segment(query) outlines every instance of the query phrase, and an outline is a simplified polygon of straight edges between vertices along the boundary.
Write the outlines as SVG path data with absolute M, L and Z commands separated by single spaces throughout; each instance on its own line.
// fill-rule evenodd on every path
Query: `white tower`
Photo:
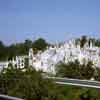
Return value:
M 92 48 L 93 47 L 92 40 L 90 43 L 90 48 Z
M 33 50 L 31 47 L 29 50 L 29 66 L 33 66 L 33 56 L 34 58 Z

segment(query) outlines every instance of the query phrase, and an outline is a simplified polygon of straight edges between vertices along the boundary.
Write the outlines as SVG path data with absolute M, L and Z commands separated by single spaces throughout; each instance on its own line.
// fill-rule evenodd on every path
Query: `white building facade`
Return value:
M 48 47 L 45 51 L 41 52 L 40 50 L 37 54 L 34 54 L 34 52 L 32 48 L 29 49 L 29 54 L 27 55 L 20 56 L 16 56 L 15 60 L 9 61 L 13 64 L 11 65 L 16 65 L 17 68 L 24 68 L 25 66 L 25 61 L 26 57 L 28 60 L 28 64 L 33 67 L 37 70 L 43 70 L 45 72 L 51 73 L 55 74 L 56 73 L 55 66 L 57 63 L 62 62 L 67 63 L 71 61 L 73 61 L 73 63 L 76 59 L 79 60 L 80 64 L 87 63 L 88 61 L 92 61 L 93 62 L 93 66 L 96 67 L 100 67 L 100 48 L 98 47 L 93 46 L 92 42 L 91 41 L 89 46 L 88 42 L 86 43 L 85 44 L 83 48 L 80 47 L 80 43 L 79 43 L 76 45 L 74 38 L 73 40 L 65 41 L 67 42 L 60 44 L 62 45 L 58 45 L 58 44 L 53 46 L 52 48 L 52 46 Z M 1 61 L 0 65 L 0 69 L 2 66 L 3 68 L 8 66 L 9 62 L 4 62 L 2 63 Z
M 76 45 L 75 42 L 75 40 L 71 40 L 67 42 L 66 42 L 59 46 L 55 45 L 54 47 L 51 46 L 47 48 L 44 52 L 38 53 L 35 55 L 33 55 L 33 63 L 32 61 L 33 65 L 32 65 L 35 69 L 40 70 L 42 70 L 46 72 L 55 73 L 56 73 L 55 66 L 57 63 L 61 62 L 68 63 L 68 62 L 77 60 L 81 63 L 79 64 L 87 63 L 88 61 L 92 61 L 93 63 L 93 67 L 100 67 L 100 48 L 98 47 L 93 46 L 91 41 L 89 46 L 88 42 L 85 44 L 83 48 L 80 47 L 80 43 Z

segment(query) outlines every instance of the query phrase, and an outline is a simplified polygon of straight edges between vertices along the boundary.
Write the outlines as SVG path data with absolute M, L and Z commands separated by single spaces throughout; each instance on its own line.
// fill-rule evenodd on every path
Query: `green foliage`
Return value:
M 79 68 L 78 70 L 79 62 L 77 60 L 76 63 L 70 62 L 67 64 L 60 62 L 62 63 L 57 64 L 56 68 L 57 74 L 56 72 L 57 76 L 64 77 L 75 78 L 79 78 L 80 77 Z
M 45 43 L 47 42 L 43 39 L 41 38 L 37 40 L 36 39 L 33 43 L 32 41 L 27 39 L 27 41 L 26 39 L 24 43 L 21 43 L 13 44 L 9 46 L 5 46 L 2 42 L 1 40 L 0 43 L 0 61 L 3 60 L 11 60 L 13 56 L 14 57 L 17 55 L 24 55 L 28 54 L 29 48 L 33 48 L 34 52 L 38 52 L 40 50 L 45 50 L 48 45 L 48 43 Z
M 80 73 L 82 77 L 82 79 L 90 79 L 94 77 L 95 69 L 92 67 L 93 65 L 91 61 L 89 61 L 86 65 L 84 64 L 79 66 L 80 68 Z
M 27 100 L 62 100 L 64 97 L 60 92 L 58 89 L 58 88 L 52 81 L 47 79 L 43 79 L 43 78 L 40 71 L 36 71 L 32 68 L 27 68 L 25 72 L 24 72 L 19 69 L 14 68 L 10 67 L 11 68 L 8 68 L 2 71 L 4 72 L 1 72 L 0 79 L 0 92 L 3 94 L 5 94 L 17 97 L 26 99 Z
M 100 39 L 99 39 L 95 41 L 95 46 L 96 46 L 100 47 Z
M 64 95 L 64 99 L 62 100 L 100 100 L 100 90 L 99 89 L 91 88 L 80 87 L 68 85 L 58 85 L 61 93 L 62 94 Z
M 32 45 L 34 50 L 36 51 L 41 50 L 43 50 L 41 51 L 45 50 L 48 45 L 44 39 L 40 38 L 38 40 L 34 41 L 33 45 Z
M 0 60 L 6 60 L 7 59 L 6 56 L 5 52 L 6 52 L 5 46 L 1 40 L 0 43 Z
M 81 65 L 77 60 L 74 62 L 69 62 L 68 64 L 62 63 L 62 62 L 56 65 L 56 71 L 57 71 L 56 75 L 62 77 L 74 78 L 79 79 L 92 79 L 90 78 L 94 77 L 94 68 L 92 66 L 92 62 L 90 62 L 90 61 L 86 64 Z
M 86 36 L 82 36 L 81 40 L 80 41 L 80 46 L 82 49 L 87 41 L 87 37 Z
M 17 97 L 26 99 L 27 100 L 99 100 L 100 98 L 100 91 L 96 89 L 88 88 L 84 88 L 73 86 L 68 85 L 62 86 L 63 85 L 58 85 L 52 82 L 52 80 L 44 79 L 41 71 L 37 71 L 31 67 L 27 67 L 24 72 L 20 69 L 17 69 L 13 67 L 11 66 L 13 65 L 9 65 L 9 68 L 3 70 L 0 74 L 0 93 L 2 94 L 6 94 L 8 95 Z M 75 66 L 79 65 L 78 61 L 77 61 Z
M 95 76 L 94 77 L 96 81 L 100 81 L 100 68 L 96 68 L 95 72 Z

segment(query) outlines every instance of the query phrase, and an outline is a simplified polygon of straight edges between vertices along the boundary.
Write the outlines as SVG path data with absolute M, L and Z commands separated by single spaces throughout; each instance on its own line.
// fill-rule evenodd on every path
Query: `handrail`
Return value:
M 21 99 L 19 98 L 6 95 L 4 95 L 0 94 L 0 100 L 24 100 L 26 99 Z
M 91 81 L 87 80 L 73 79 L 67 78 L 53 77 L 45 77 L 43 78 L 52 79 L 55 83 L 65 85 L 72 85 L 86 87 L 95 88 L 99 88 L 100 90 L 100 82 L 96 81 L 93 81 L 89 80 Z

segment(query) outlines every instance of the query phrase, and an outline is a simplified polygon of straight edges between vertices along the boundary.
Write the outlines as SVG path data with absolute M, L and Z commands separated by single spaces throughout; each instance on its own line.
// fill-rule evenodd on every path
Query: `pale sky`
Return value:
M 9 44 L 19 42 L 21 42 L 28 38 L 33 40 L 37 38 L 41 37 L 45 39 L 50 42 L 63 41 L 74 37 L 78 37 L 84 34 L 94 37 L 100 38 L 100 0 L 0 0 L 0 40 L 2 40 L 5 44 Z

